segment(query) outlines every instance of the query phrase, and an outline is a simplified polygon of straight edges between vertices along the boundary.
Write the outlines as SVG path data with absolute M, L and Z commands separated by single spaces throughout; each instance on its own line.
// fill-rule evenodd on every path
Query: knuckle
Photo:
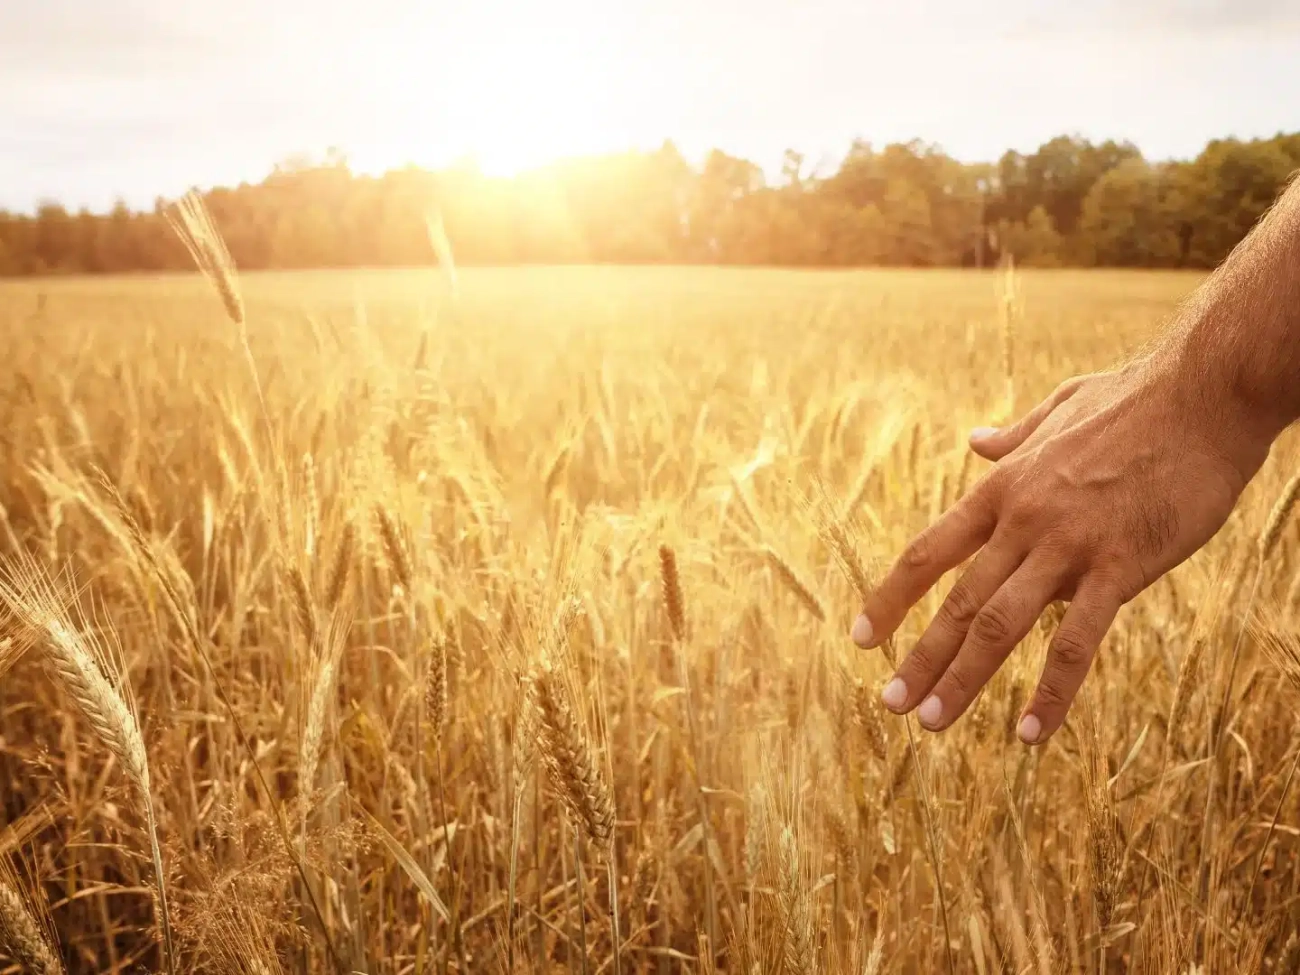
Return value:
M 1119 551 L 1111 551 L 1105 554 L 1094 557 L 1086 568 L 1086 576 L 1093 592 L 1102 597 L 1109 595 L 1117 597 L 1120 604 L 1128 603 L 1143 591 L 1148 584 L 1146 572 L 1140 560 Z M 1075 611 L 1079 616 L 1081 627 L 1091 632 L 1100 632 L 1105 629 L 1095 611 L 1080 604 Z
M 975 617 L 971 625 L 972 636 L 982 644 L 998 644 L 1006 641 L 1012 637 L 1014 630 L 1014 622 L 1009 611 L 1000 603 L 989 603 Z
M 933 650 L 926 641 L 919 641 L 908 656 L 905 665 L 910 674 L 926 676 L 933 674 L 938 668 L 939 663 Z
M 1041 506 L 1035 499 L 1021 495 L 1017 495 L 1007 499 L 1003 512 L 1003 519 L 1006 525 L 1010 530 L 1019 532 L 1030 529 L 1039 523 L 1041 515 Z
M 1055 393 L 1057 399 L 1063 399 L 1075 393 L 1084 383 L 1088 377 L 1087 375 L 1078 375 L 1066 379 L 1057 386 Z
M 912 540 L 903 551 L 901 558 L 902 566 L 912 570 L 919 570 L 927 567 L 932 563 L 934 549 L 933 534 L 930 529 L 926 529 Z
M 1099 586 L 1118 593 L 1127 593 L 1133 584 L 1133 576 L 1141 576 L 1140 570 L 1134 574 L 1126 567 L 1129 560 L 1119 553 L 1097 557 L 1088 570 L 1089 579 Z M 1084 615 L 1084 622 L 1091 624 L 1091 615 Z M 1081 607 L 1075 611 L 1083 614 L 1087 612 Z
M 1069 526 L 1062 525 L 1045 529 L 1041 532 L 1036 547 L 1041 551 L 1042 555 L 1050 558 L 1056 562 L 1081 568 L 1091 563 L 1096 547 L 1095 542 L 1089 538 L 1086 531 L 1077 530 Z
M 944 680 L 948 692 L 940 694 L 941 699 L 949 702 L 949 706 L 967 701 L 976 688 L 972 676 L 962 667 L 954 665 L 947 673 Z
M 1036 693 L 1036 697 L 1040 707 L 1049 710 L 1065 710 L 1070 703 L 1070 699 L 1061 683 L 1057 680 L 1046 676 L 1040 683 Z
M 1004 460 L 990 469 L 976 482 L 964 499 L 964 503 L 971 512 L 998 508 L 1006 492 L 1006 472 L 1010 465 Z
M 940 610 L 940 616 L 944 624 L 953 629 L 963 629 L 969 626 L 979 611 L 980 604 L 969 583 L 961 581 L 952 588 Z
M 1139 564 L 1130 571 L 1120 573 L 1115 584 L 1115 589 L 1118 594 L 1121 604 L 1127 604 L 1137 597 L 1148 585 L 1147 574 Z
M 1057 667 L 1066 672 L 1073 674 L 1088 669 L 1092 654 L 1089 642 L 1086 637 L 1078 628 L 1062 628 L 1057 631 L 1051 645 L 1051 652 Z

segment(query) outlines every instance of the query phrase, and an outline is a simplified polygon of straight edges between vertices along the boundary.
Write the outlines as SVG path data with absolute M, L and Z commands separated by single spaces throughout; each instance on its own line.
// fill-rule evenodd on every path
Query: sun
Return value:
M 442 165 L 469 157 L 487 174 L 509 177 L 567 157 L 625 149 L 643 141 L 633 107 L 656 82 L 637 69 L 637 59 L 625 57 L 616 36 L 588 37 L 566 23 L 548 19 L 542 5 L 531 11 L 521 4 L 506 16 L 500 7 L 467 5 L 453 26 L 445 18 L 420 24 L 409 20 L 401 30 L 391 30 L 357 41 L 365 47 L 358 83 L 367 91 L 361 109 L 372 114 L 360 126 L 367 134 L 356 148 L 358 155 L 401 157 L 390 164 Z

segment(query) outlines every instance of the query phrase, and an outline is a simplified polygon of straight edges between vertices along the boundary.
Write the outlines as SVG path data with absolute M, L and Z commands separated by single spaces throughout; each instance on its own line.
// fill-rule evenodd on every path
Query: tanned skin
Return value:
M 1052 600 L 1069 600 L 1035 693 L 1019 719 L 1018 734 L 1027 745 L 1044 743 L 1059 729 L 1119 608 L 1202 547 L 1224 524 L 1247 483 L 1262 466 L 1276 437 L 1300 415 L 1300 181 L 1295 181 L 1265 218 L 1189 300 L 1177 319 L 1154 346 L 1121 368 L 1068 380 L 1018 422 L 1000 429 L 980 428 L 971 434 L 970 448 L 995 464 L 963 499 L 912 541 L 867 601 L 851 635 L 861 647 L 879 646 L 942 575 L 974 556 L 929 626 L 881 693 L 884 704 L 899 715 L 916 709 L 919 722 L 931 731 L 943 731 L 961 716 Z

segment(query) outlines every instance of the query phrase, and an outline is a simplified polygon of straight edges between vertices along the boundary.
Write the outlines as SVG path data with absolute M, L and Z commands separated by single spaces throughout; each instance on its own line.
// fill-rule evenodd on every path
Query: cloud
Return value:
M 189 185 L 260 177 L 285 154 L 340 145 L 377 166 L 454 150 L 539 126 L 587 125 L 582 138 L 655 142 L 664 138 L 766 158 L 793 144 L 812 152 L 837 151 L 851 139 L 931 138 L 966 158 L 983 158 L 1011 144 L 1024 149 L 1062 130 L 1131 138 L 1156 155 L 1194 153 L 1211 134 L 1263 134 L 1300 118 L 1292 71 L 1300 52 L 1300 1 L 1288 0 L 916 0 L 787 0 L 514 0 L 278 0 L 0 0 L 0 205 L 30 206 L 36 194 L 101 203 L 120 191 L 139 201 Z
M 1011 33 L 1045 34 L 1076 33 L 1111 36 L 1117 39 L 1137 33 L 1162 37 L 1202 37 L 1221 39 L 1227 34 L 1245 35 L 1284 32 L 1300 33 L 1300 6 L 1292 0 L 1082 0 L 1076 3 L 1043 3 L 1038 0 L 1010 0 L 1008 6 L 1018 8 L 1011 23 Z
M 0 76 L 29 83 L 49 78 L 158 77 L 201 71 L 228 56 L 223 39 L 208 32 L 193 17 L 168 17 L 165 6 L 141 4 L 138 0 L 104 3 L 93 0 L 45 0 L 41 3 L 0 4 Z

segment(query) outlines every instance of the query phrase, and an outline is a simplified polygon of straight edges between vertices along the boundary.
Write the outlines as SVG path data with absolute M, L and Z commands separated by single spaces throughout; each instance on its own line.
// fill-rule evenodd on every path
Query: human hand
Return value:
M 975 555 L 881 695 L 886 707 L 901 715 L 916 709 L 921 726 L 937 732 L 960 717 L 1051 601 L 1063 599 L 1071 602 L 1050 644 L 1040 683 L 1019 721 L 1018 735 L 1027 744 L 1043 743 L 1060 727 L 1119 608 L 1206 543 L 1225 522 L 1242 490 L 1267 456 L 1271 436 L 1246 424 L 1227 396 L 1215 397 L 1191 378 L 1151 358 L 1122 369 L 1069 380 L 1017 423 L 1001 429 L 983 428 L 971 434 L 971 449 L 996 464 L 958 503 L 912 541 L 868 599 L 851 635 L 859 647 L 876 647 L 894 633 L 911 607 L 949 570 Z

